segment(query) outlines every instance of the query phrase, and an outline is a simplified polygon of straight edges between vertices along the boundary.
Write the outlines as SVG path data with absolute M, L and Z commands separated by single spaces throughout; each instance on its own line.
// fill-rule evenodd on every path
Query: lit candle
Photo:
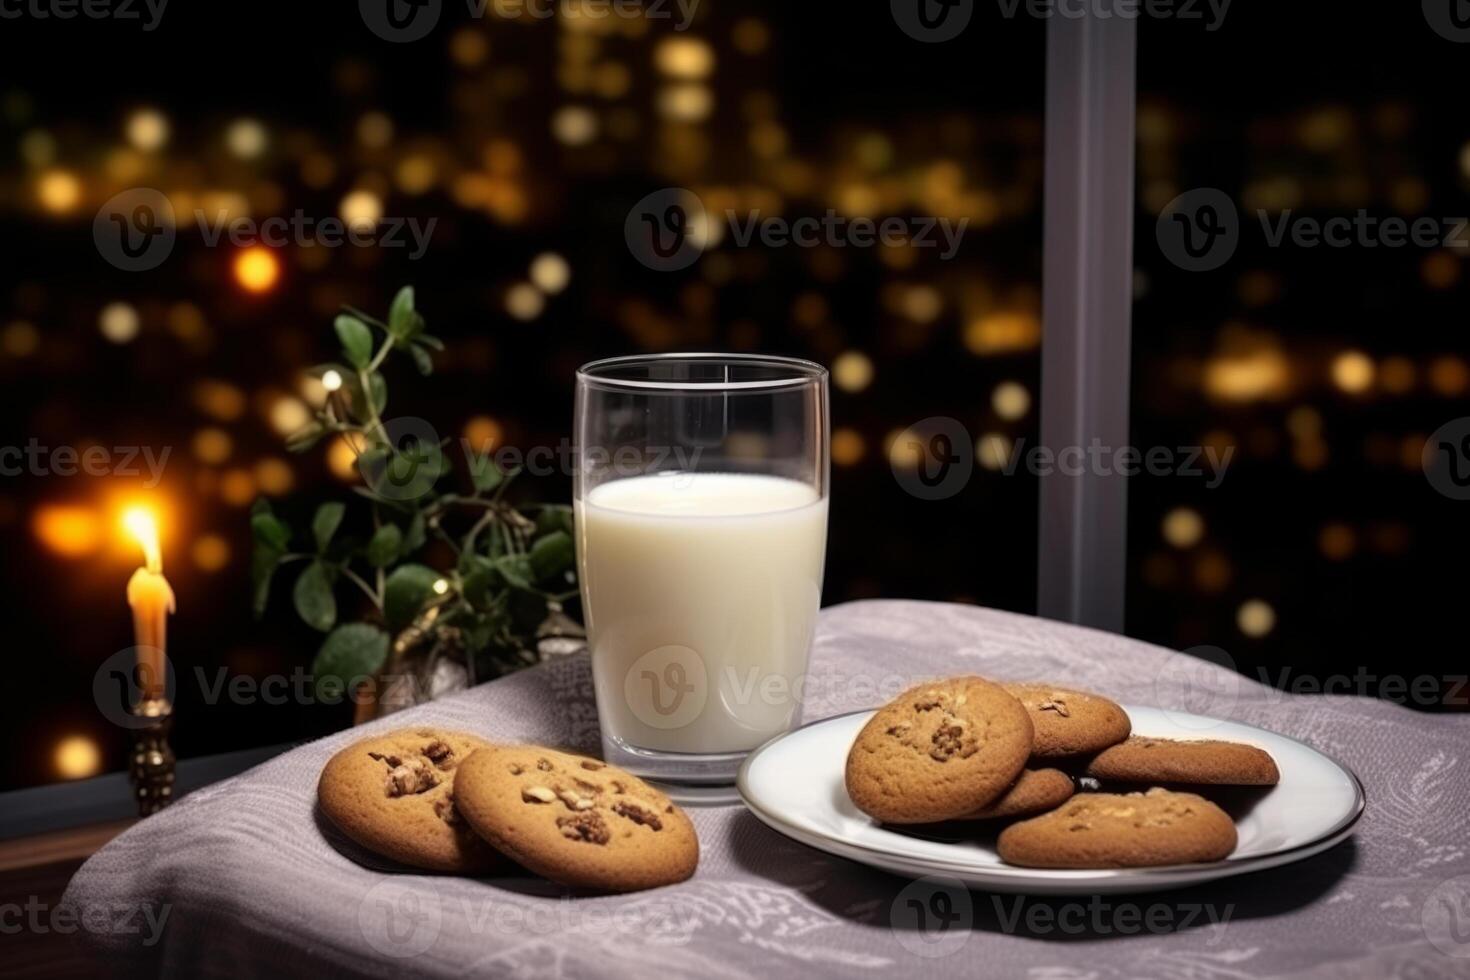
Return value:
M 133 612 L 136 652 L 143 700 L 156 700 L 165 697 L 165 660 L 167 615 L 175 611 L 175 596 L 161 569 L 161 555 L 156 521 L 150 512 L 141 508 L 133 508 L 124 515 L 124 526 L 142 547 L 146 563 L 134 572 L 127 585 L 127 600 Z

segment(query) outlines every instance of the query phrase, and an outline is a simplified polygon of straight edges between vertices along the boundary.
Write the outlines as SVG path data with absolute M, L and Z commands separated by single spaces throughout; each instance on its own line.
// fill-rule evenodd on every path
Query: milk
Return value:
M 592 652 L 595 689 L 604 733 L 629 746 L 665 752 L 718 754 L 746 751 L 794 725 L 821 592 L 828 502 L 806 483 L 770 476 L 720 473 L 664 473 L 602 483 L 576 503 L 580 581 Z

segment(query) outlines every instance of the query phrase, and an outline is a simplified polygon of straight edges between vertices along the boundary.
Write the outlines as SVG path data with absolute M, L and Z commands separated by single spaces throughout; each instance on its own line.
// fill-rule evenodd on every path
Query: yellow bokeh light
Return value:
M 97 512 L 92 508 L 76 505 L 43 505 L 34 512 L 32 523 L 33 532 L 43 545 L 62 557 L 71 558 L 85 557 L 95 552 L 103 543 L 103 524 Z
M 1256 638 L 1264 637 L 1272 631 L 1276 624 L 1276 612 L 1270 604 L 1260 599 L 1252 599 L 1243 603 L 1237 611 L 1237 625 L 1241 632 L 1249 637 Z
M 1205 530 L 1204 520 L 1197 510 L 1187 507 L 1178 507 L 1168 512 L 1164 517 L 1161 524 L 1161 532 L 1166 542 L 1177 548 L 1189 548 L 1199 543 L 1203 538 Z
M 102 755 L 98 744 L 91 738 L 81 735 L 72 735 L 64 738 L 57 744 L 53 752 L 53 763 L 58 774 L 64 779 L 78 779 L 92 777 L 100 772 L 102 765 Z
M 1289 366 L 1283 353 L 1275 347 L 1268 347 L 1245 353 L 1216 357 L 1205 365 L 1204 384 L 1206 392 L 1217 399 L 1225 401 L 1247 401 L 1280 397 L 1288 391 L 1290 375 Z
M 279 259 L 269 248 L 262 246 L 255 246 L 239 252 L 234 261 L 233 271 L 238 284 L 249 292 L 264 293 L 273 288 L 279 280 L 281 271 Z
M 489 453 L 500 445 L 503 439 L 503 428 L 493 417 L 481 415 L 470 418 L 465 424 L 463 431 L 464 438 L 471 449 L 477 453 Z
M 222 421 L 234 421 L 242 416 L 246 407 L 246 399 L 242 390 L 233 384 L 217 380 L 207 379 L 197 382 L 193 387 L 192 392 L 194 404 L 207 415 Z
M 543 294 L 529 283 L 517 283 L 506 292 L 505 303 L 506 311 L 517 320 L 528 321 L 535 319 L 544 310 L 545 302 Z
M 312 415 L 306 404 L 294 396 L 282 395 L 271 402 L 268 413 L 268 419 L 273 429 L 282 436 L 288 436 L 303 428 L 311 421 Z
M 1031 406 L 1031 396 L 1029 390 L 1019 382 L 1010 381 L 999 384 L 993 391 L 991 400 L 992 408 L 1000 418 L 1010 421 L 1018 420 L 1027 414 Z
M 64 214 L 75 208 L 80 201 L 82 193 L 81 185 L 77 177 L 68 171 L 60 170 L 53 170 L 42 174 L 37 183 L 36 191 L 38 201 L 45 210 L 57 214 Z
M 411 195 L 423 194 L 432 188 L 438 179 L 438 169 L 433 159 L 424 155 L 415 155 L 404 158 L 398 165 L 395 171 L 395 180 L 400 190 Z
M 36 351 L 40 344 L 40 335 L 34 325 L 25 321 L 16 321 L 7 325 L 0 334 L 0 350 L 7 354 L 17 357 L 27 357 Z
M 170 133 L 170 128 L 167 118 L 156 109 L 149 108 L 136 111 L 128 119 L 126 125 L 126 135 L 129 142 L 137 149 L 144 152 L 151 152 L 160 149 L 167 143 Z
M 1431 387 L 1438 394 L 1449 397 L 1464 395 L 1470 388 L 1470 367 L 1464 359 L 1451 355 L 1446 355 L 1434 359 L 1429 366 L 1428 378 Z
M 225 135 L 225 143 L 230 152 L 238 158 L 248 160 L 257 158 L 266 150 L 269 140 L 268 134 L 265 128 L 259 121 L 249 118 L 243 118 L 233 122 L 227 129 Z
M 1319 547 L 1324 556 L 1335 561 L 1347 560 L 1355 551 L 1357 544 L 1356 534 L 1350 526 L 1339 523 L 1325 525 L 1321 530 L 1318 540 Z
M 529 274 L 532 283 L 543 292 L 550 295 L 562 292 L 570 282 L 571 270 L 566 260 L 557 253 L 548 252 L 537 255 L 530 265 Z
M 357 128 L 357 135 L 360 142 L 364 145 L 371 148 L 384 148 L 392 141 L 394 134 L 394 125 L 391 119 L 383 113 L 374 111 L 367 113 L 360 118 Z
M 715 54 L 711 46 L 704 39 L 688 36 L 675 36 L 662 39 L 654 50 L 654 65 L 660 72 L 673 78 L 689 80 L 704 79 L 714 70 Z
M 219 484 L 220 498 L 227 504 L 238 507 L 243 507 L 252 503 L 256 495 L 256 484 L 250 472 L 242 468 L 234 468 L 224 472 L 221 476 Z
M 475 27 L 464 27 L 454 33 L 450 40 L 450 54 L 453 61 L 460 66 L 467 68 L 474 67 L 483 63 L 489 52 L 489 43 L 483 31 Z
M 985 314 L 971 321 L 966 325 L 963 337 L 964 345 L 973 355 L 982 356 L 1022 351 L 1034 348 L 1040 341 L 1041 328 L 1039 319 L 1033 314 L 1022 312 L 1008 312 L 1002 311 Z
M 193 437 L 192 450 L 196 458 L 205 463 L 212 464 L 222 463 L 229 458 L 233 450 L 233 442 L 227 431 L 214 427 L 207 427 L 197 431 Z
M 866 444 L 861 434 L 850 428 L 839 428 L 832 432 L 830 449 L 832 462 L 840 466 L 851 466 L 860 462 L 866 453 Z
M 832 381 L 839 389 L 851 393 L 863 392 L 871 383 L 875 372 L 872 360 L 862 351 L 848 351 L 839 355 L 833 362 L 831 368 Z
M 334 476 L 345 481 L 354 481 L 358 476 L 357 461 L 359 452 L 347 435 L 341 435 L 328 446 L 326 455 L 328 467 Z M 353 437 L 360 441 L 361 437 Z
M 378 195 L 369 190 L 359 189 L 346 195 L 340 205 L 341 217 L 350 228 L 359 231 L 368 231 L 375 227 L 383 216 L 383 202 Z
M 1346 351 L 1336 356 L 1331 365 L 1330 372 L 1333 383 L 1342 391 L 1351 394 L 1361 394 L 1373 386 L 1376 370 L 1373 360 L 1366 354 L 1360 351 Z
M 140 329 L 140 317 L 135 307 L 125 302 L 114 302 L 103 307 L 99 314 L 98 325 L 103 336 L 112 343 L 121 344 L 127 343 L 136 338 Z
M 582 146 L 592 142 L 596 137 L 598 129 L 597 117 L 591 110 L 580 106 L 565 106 L 552 116 L 551 131 L 557 141 L 569 146 Z
M 1006 466 L 1013 452 L 1013 441 L 1003 433 L 988 432 L 981 434 L 976 443 L 976 454 L 978 463 L 987 471 L 1000 471 Z
M 279 496 L 288 492 L 294 484 L 294 474 L 288 463 L 276 457 L 268 457 L 259 461 L 254 468 L 254 477 L 260 492 L 270 496 Z
M 191 546 L 191 557 L 196 567 L 207 572 L 215 572 L 225 567 L 229 561 L 230 551 L 228 544 L 220 535 L 207 533 L 200 536 Z

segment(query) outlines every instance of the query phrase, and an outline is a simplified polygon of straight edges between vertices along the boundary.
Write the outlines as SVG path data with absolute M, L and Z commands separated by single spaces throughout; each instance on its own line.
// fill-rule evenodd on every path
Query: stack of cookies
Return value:
M 692 876 L 698 861 L 698 841 L 689 818 L 663 794 L 631 774 L 591 758 L 531 745 L 503 746 L 467 734 L 423 727 L 396 731 L 357 742 L 333 756 L 318 781 L 320 811 L 349 838 L 369 850 L 414 868 L 471 875 L 511 871 L 511 862 L 559 884 L 625 893 L 680 882 Z
M 967 676 L 918 685 L 881 708 L 860 731 L 848 755 L 845 775 L 848 794 L 857 808 L 881 822 L 899 825 L 978 820 L 1002 827 L 996 844 L 1002 859 L 1015 865 L 1050 868 L 1120 868 L 1220 860 L 1232 853 L 1238 837 L 1231 816 L 1195 791 L 1214 786 L 1270 786 L 1280 777 L 1272 757 L 1256 746 L 1212 740 L 1187 741 L 1133 736 L 1127 712 L 1106 697 L 1044 683 L 999 683 Z M 1117 792 L 1077 792 L 1077 777 L 1088 777 Z

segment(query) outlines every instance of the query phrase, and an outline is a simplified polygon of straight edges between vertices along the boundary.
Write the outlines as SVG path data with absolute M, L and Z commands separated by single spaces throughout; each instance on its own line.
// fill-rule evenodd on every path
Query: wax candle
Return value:
M 139 679 L 143 701 L 164 698 L 166 691 L 166 617 L 175 610 L 175 597 L 170 585 L 163 575 L 157 524 L 152 514 L 142 509 L 132 509 L 124 516 L 124 525 L 144 550 L 145 564 L 134 572 L 127 585 L 127 600 L 132 610 Z

